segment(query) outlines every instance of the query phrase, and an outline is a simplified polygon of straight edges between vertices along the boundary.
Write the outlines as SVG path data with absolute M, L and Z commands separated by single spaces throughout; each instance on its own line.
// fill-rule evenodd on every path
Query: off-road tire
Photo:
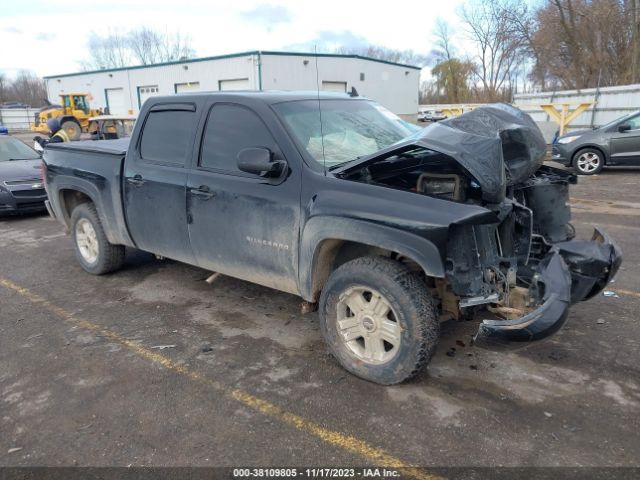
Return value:
M 592 148 L 584 148 L 575 153 L 573 157 L 572 164 L 574 169 L 578 175 L 594 175 L 598 173 L 603 169 L 605 161 L 603 153 L 599 150 Z M 590 171 L 589 171 L 587 167 L 583 168 L 579 167 L 578 163 L 579 164 L 581 157 L 589 154 L 593 158 L 597 157 L 597 162 L 598 164 L 596 168 Z
M 119 269 L 123 265 L 125 256 L 125 247 L 121 245 L 115 245 L 110 243 L 105 234 L 95 207 L 93 203 L 82 203 L 73 210 L 71 217 L 71 233 L 76 257 L 83 269 L 89 273 L 96 275 L 102 275 Z M 98 253 L 97 258 L 94 262 L 90 263 L 85 259 L 81 253 L 76 236 L 76 225 L 83 219 L 87 220 L 91 225 L 95 231 L 98 247 Z
M 410 271 L 402 264 L 389 258 L 376 256 L 367 256 L 350 261 L 342 265 L 331 274 L 321 294 L 319 310 L 321 332 L 332 354 L 344 368 L 355 375 L 372 382 L 385 385 L 390 385 L 400 383 L 417 375 L 430 360 L 435 351 L 439 336 L 439 323 L 433 300 L 425 283 L 417 274 Z M 368 287 L 380 293 L 390 305 L 402 330 L 400 346 L 394 357 L 386 363 L 380 364 L 368 363 L 357 357 L 346 345 L 338 329 L 338 304 L 341 294 L 352 288 L 361 286 Z
M 82 131 L 80 125 L 72 120 L 69 120 L 62 123 L 61 127 L 67 134 L 72 141 L 79 140 L 81 136 Z

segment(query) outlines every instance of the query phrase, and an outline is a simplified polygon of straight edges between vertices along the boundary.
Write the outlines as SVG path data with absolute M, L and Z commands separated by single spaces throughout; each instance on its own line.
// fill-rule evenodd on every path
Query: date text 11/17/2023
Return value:
M 319 467 L 307 468 L 271 468 L 237 468 L 233 469 L 232 475 L 234 479 L 255 478 L 347 478 L 400 478 L 401 474 L 399 470 L 386 468 L 324 468 Z

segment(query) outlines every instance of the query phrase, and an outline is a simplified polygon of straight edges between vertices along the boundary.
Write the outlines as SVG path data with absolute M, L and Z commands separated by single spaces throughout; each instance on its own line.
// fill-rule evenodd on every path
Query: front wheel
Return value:
M 71 229 L 75 250 L 76 257 L 84 270 L 92 274 L 100 275 L 114 271 L 120 268 L 124 262 L 125 252 L 125 247 L 120 245 L 113 245 L 108 241 L 94 205 L 90 203 L 84 203 L 77 206 L 73 211 L 71 217 Z
M 320 297 L 320 324 L 322 333 L 332 353 L 344 368 L 357 376 L 376 383 L 387 385 L 400 383 L 416 375 L 432 357 L 439 337 L 439 325 L 435 308 L 427 287 L 420 277 L 398 262 L 384 257 L 362 257 L 343 264 L 331 274 Z
M 604 160 L 603 155 L 599 150 L 588 148 L 579 151 L 575 154 L 573 164 L 578 174 L 583 175 L 592 175 L 600 172 L 604 165 Z

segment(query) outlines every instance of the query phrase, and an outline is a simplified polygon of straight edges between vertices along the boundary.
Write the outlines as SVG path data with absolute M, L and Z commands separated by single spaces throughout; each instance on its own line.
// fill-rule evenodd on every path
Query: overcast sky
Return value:
M 160 30 L 177 31 L 189 35 L 198 57 L 208 56 L 252 50 L 281 50 L 312 51 L 315 44 L 320 51 L 341 45 L 354 46 L 374 44 L 396 49 L 411 49 L 427 55 L 432 48 L 434 21 L 439 17 L 450 22 L 457 36 L 463 35 L 455 14 L 462 0 L 405 0 L 393 2 L 382 2 L 355 0 L 326 0 L 315 2 L 299 0 L 147 0 L 113 0 L 93 2 L 89 0 L 3 0 L 0 9 L 0 69 L 11 75 L 21 69 L 33 70 L 40 75 L 50 75 L 80 71 L 79 61 L 88 58 L 87 39 L 90 31 L 105 35 L 110 29 L 125 31 L 142 25 Z

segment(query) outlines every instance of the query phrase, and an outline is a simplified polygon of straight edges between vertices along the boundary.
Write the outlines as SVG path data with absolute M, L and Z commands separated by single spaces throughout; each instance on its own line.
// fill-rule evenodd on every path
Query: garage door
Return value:
M 139 108 L 143 107 L 142 106 L 148 98 L 159 95 L 159 89 L 157 85 L 149 85 L 147 86 L 142 86 L 138 87 L 138 92 Z
M 178 93 L 185 93 L 199 91 L 200 89 L 200 83 L 198 82 L 191 82 L 187 83 L 183 83 L 175 84 L 175 92 Z
M 337 92 L 346 93 L 347 89 L 347 82 L 329 81 L 322 81 L 322 90 L 324 91 Z
M 249 82 L 249 78 L 243 78 L 240 79 L 219 80 L 219 90 L 223 91 L 234 90 L 250 90 Z
M 109 109 L 109 113 L 113 115 L 118 115 L 127 114 L 127 109 L 125 103 L 124 91 L 121 87 L 117 89 L 106 89 L 105 92 L 107 107 Z

